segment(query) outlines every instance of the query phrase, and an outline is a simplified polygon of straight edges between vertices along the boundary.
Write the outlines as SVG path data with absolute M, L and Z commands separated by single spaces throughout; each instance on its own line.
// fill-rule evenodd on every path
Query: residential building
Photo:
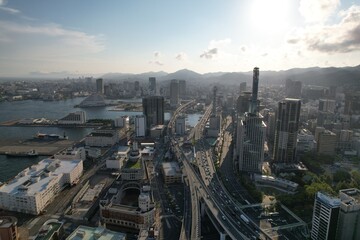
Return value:
M 275 141 L 274 142 L 273 158 L 275 162 L 282 163 L 292 163 L 296 162 L 297 133 L 298 133 L 301 102 L 299 99 L 285 98 L 285 100 L 279 102 L 276 117 Z
M 21 172 L 14 178 L 0 187 L 0 208 L 8 210 L 36 215 L 40 214 L 44 209 L 56 196 L 65 186 L 76 184 L 83 172 L 83 161 L 81 160 L 61 161 L 57 159 L 45 159 Z

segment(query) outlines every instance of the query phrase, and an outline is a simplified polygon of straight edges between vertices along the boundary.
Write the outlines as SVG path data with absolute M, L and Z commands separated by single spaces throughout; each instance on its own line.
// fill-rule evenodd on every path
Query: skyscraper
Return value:
M 250 101 L 248 112 L 245 112 L 240 118 L 238 122 L 237 133 L 237 139 L 236 148 L 237 154 L 239 161 L 239 171 L 262 173 L 262 165 L 264 158 L 264 147 L 266 131 L 266 126 L 263 120 L 262 115 L 258 113 L 258 102 L 257 98 L 258 92 L 259 72 L 259 68 L 254 68 L 253 83 L 252 95 Z M 249 101 L 249 93 L 243 98 L 245 107 L 248 98 Z
M 160 96 L 150 96 L 142 99 L 143 111 L 143 113 L 146 117 L 146 127 L 148 131 L 153 125 L 160 125 L 164 124 L 164 97 Z
M 182 100 L 183 99 L 186 97 L 186 81 L 184 80 L 179 80 L 179 96 Z
M 257 67 L 255 67 L 253 71 L 253 79 L 252 94 L 250 106 L 250 108 L 249 112 L 253 114 L 257 113 L 258 109 L 258 92 L 259 74 L 259 68 Z
M 104 87 L 103 80 L 102 78 L 98 78 L 97 80 L 96 78 L 96 92 L 100 94 L 104 94 Z
M 170 83 L 170 106 L 173 107 L 177 107 L 179 104 L 179 81 L 175 79 L 172 79 Z
M 241 82 L 240 85 L 240 94 L 245 91 L 246 91 L 247 85 L 247 83 L 245 82 Z
M 312 223 L 311 240 L 335 240 L 336 238 L 337 225 L 341 202 L 339 198 L 333 197 L 323 193 L 317 192 L 315 196 L 315 199 L 313 211 Z
M 337 239 L 360 239 L 360 190 L 354 188 L 348 189 L 340 190 L 340 198 L 341 202 L 337 230 Z
M 291 98 L 299 98 L 301 97 L 302 89 L 302 82 L 298 81 L 292 81 L 291 79 L 287 79 L 285 83 L 285 93 L 286 97 Z
M 154 77 L 149 77 L 149 87 L 150 95 L 155 95 L 156 93 L 156 78 Z
M 242 118 L 239 123 L 238 130 L 239 144 L 238 142 L 239 150 L 239 171 L 262 173 L 262 166 L 264 158 L 264 147 L 266 131 L 266 126 L 261 115 L 259 114 L 257 115 L 246 112 Z
M 294 163 L 296 159 L 297 133 L 299 126 L 299 122 L 301 102 L 299 99 L 286 98 L 286 99 L 278 103 L 278 109 L 276 115 L 276 124 L 273 157 L 276 162 L 289 163 Z

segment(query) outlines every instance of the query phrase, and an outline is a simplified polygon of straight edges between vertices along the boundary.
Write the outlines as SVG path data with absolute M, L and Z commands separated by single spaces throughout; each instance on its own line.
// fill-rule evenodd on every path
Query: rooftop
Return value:
M 11 216 L 0 216 L 0 229 L 3 228 L 8 228 L 12 226 L 12 225 L 16 225 L 17 223 L 17 219 L 15 217 Z
M 340 190 L 340 196 L 341 198 L 341 193 L 345 194 L 347 198 L 351 200 L 354 204 L 360 204 L 360 190 L 355 188 L 350 188 L 352 189 L 348 189 Z
M 177 162 L 166 162 L 162 163 L 162 165 L 163 171 L 166 176 L 172 176 L 181 174 L 181 172 L 179 166 Z
M 44 224 L 39 231 L 38 235 L 36 236 L 35 240 L 49 240 L 53 239 L 53 234 L 59 230 L 63 224 L 62 222 L 52 221 L 44 223 Z
M 101 227 L 94 228 L 92 227 L 84 226 L 80 225 L 66 240 L 117 240 L 125 240 L 126 234 L 109 230 Z
M 0 192 L 8 193 L 15 195 L 35 195 L 41 192 L 46 190 L 49 184 L 57 178 L 62 178 L 63 174 L 70 173 L 82 160 L 61 161 L 57 159 L 44 159 L 37 164 L 33 165 L 19 173 L 16 177 L 0 187 Z

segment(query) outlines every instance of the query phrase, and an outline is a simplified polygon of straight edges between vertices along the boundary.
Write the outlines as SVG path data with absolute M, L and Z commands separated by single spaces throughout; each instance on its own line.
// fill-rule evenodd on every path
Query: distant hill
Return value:
M 359 66 L 338 68 L 333 67 L 327 68 L 311 67 L 313 68 L 295 68 L 287 70 L 279 71 L 260 71 L 260 81 L 267 85 L 270 84 L 279 85 L 284 83 L 286 79 L 291 79 L 295 81 L 301 81 L 305 85 L 335 86 L 360 84 L 360 64 Z M 158 81 L 168 81 L 172 79 L 183 79 L 188 81 L 189 83 L 199 81 L 211 84 L 215 83 L 228 84 L 233 84 L 237 85 L 241 82 L 246 82 L 251 84 L 252 78 L 252 71 L 244 72 L 220 72 L 200 74 L 191 70 L 183 69 L 173 73 L 159 72 L 152 72 L 140 74 L 131 74 L 113 73 L 105 74 L 102 78 L 116 79 L 120 80 L 125 79 L 141 79 L 145 80 L 152 76 L 156 77 Z

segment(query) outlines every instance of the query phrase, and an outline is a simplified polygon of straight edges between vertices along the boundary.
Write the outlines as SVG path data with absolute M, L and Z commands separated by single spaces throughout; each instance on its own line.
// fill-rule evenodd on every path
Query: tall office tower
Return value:
M 163 125 L 164 123 L 164 97 L 160 96 L 150 96 L 142 99 L 143 111 L 143 113 L 146 117 L 146 127 L 148 131 L 153 125 Z
M 156 78 L 154 77 L 149 77 L 149 90 L 151 95 L 156 95 Z
M 186 130 L 186 120 L 185 116 L 180 116 L 176 119 L 175 124 L 175 130 L 176 134 L 181 135 L 185 134 Z
M 170 106 L 173 107 L 177 107 L 179 104 L 179 81 L 174 79 L 170 81 Z
M 251 96 L 251 92 L 241 92 L 237 100 L 236 108 L 238 113 L 239 114 L 241 115 L 248 111 L 250 106 Z
M 216 115 L 217 101 L 217 88 L 215 85 L 213 88 L 213 102 L 212 111 L 212 115 Z
M 319 133 L 318 136 L 317 147 L 317 151 L 319 154 L 330 155 L 335 154 L 335 150 L 337 141 L 337 135 L 334 133 L 328 130 L 326 130 L 324 131 Z
M 253 79 L 252 94 L 250 106 L 249 112 L 253 114 L 256 114 L 258 111 L 258 92 L 259 74 L 259 68 L 257 67 L 255 67 L 253 71 Z
M 245 92 L 247 87 L 247 83 L 245 82 L 241 82 L 240 85 L 240 94 L 243 92 Z
M 273 157 L 275 162 L 290 163 L 295 162 L 296 158 L 297 134 L 299 126 L 299 122 L 301 103 L 299 99 L 286 98 L 286 99 L 278 103 L 278 108 L 276 116 L 276 124 Z
M 186 81 L 184 80 L 179 80 L 179 96 L 182 100 L 183 99 L 186 97 Z
M 103 80 L 102 78 L 98 78 L 97 80 L 96 78 L 96 92 L 100 94 L 104 94 L 104 85 Z
M 252 95 L 250 101 L 249 112 L 245 112 L 245 113 L 239 120 L 237 131 L 237 142 L 236 146 L 239 162 L 239 170 L 241 171 L 261 173 L 262 171 L 262 165 L 264 158 L 264 147 L 266 131 L 266 126 L 263 120 L 262 115 L 258 113 L 258 108 L 257 110 L 258 102 L 257 97 L 258 93 L 259 73 L 259 68 L 255 67 L 254 69 L 253 84 Z
M 140 85 L 139 81 L 135 81 L 134 84 L 134 89 L 135 91 L 139 91 L 140 89 Z
M 287 79 L 285 83 L 285 93 L 286 97 L 291 98 L 301 98 L 302 88 L 302 82 L 298 81 L 292 81 L 291 79 Z
M 318 110 L 324 112 L 330 112 L 334 113 L 336 106 L 335 100 L 325 99 L 320 99 L 319 102 L 319 106 Z
M 315 196 L 314 208 L 313 209 L 312 225 L 311 238 L 313 240 L 329 240 L 336 239 L 336 234 L 338 218 L 340 210 L 340 206 L 341 202 L 339 198 L 333 197 L 320 192 L 317 192 Z
M 142 115 L 136 115 L 135 118 L 135 131 L 136 137 L 144 137 L 146 134 L 146 120 L 147 120 L 146 116 Z
M 340 200 L 341 200 L 339 217 L 338 222 L 336 239 L 360 239 L 360 190 L 353 188 L 351 189 L 339 190 L 340 196 Z
M 266 131 L 266 126 L 263 120 L 263 117 L 259 114 L 253 114 L 247 112 L 240 120 L 238 128 L 238 143 L 237 143 L 239 159 L 239 169 L 240 171 L 260 173 L 262 172 L 262 166 L 264 158 L 264 147 Z
M 349 115 L 360 115 L 360 91 L 356 91 L 358 92 L 349 92 L 345 94 L 345 99 L 344 114 Z

